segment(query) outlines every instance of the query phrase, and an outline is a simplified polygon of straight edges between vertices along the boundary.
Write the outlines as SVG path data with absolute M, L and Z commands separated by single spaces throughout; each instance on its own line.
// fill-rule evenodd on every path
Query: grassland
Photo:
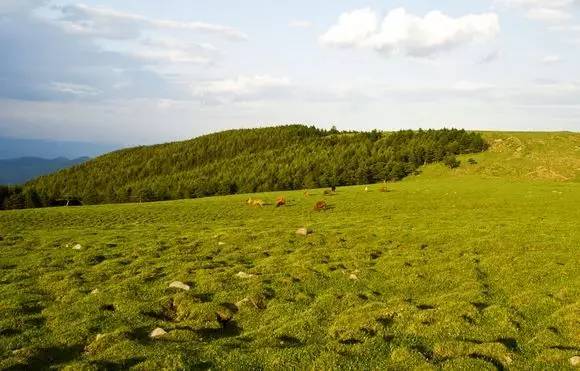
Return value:
M 301 191 L 153 203 L 0 212 L 0 368 L 133 369 L 390 369 L 570 369 L 569 358 L 580 354 L 580 181 L 580 135 L 567 133 L 550 134 L 490 133 L 491 151 L 473 156 L 477 163 L 451 170 L 439 165 L 427 166 L 420 175 L 389 185 L 389 192 L 379 192 L 380 185 L 340 188 L 330 197 L 315 189 L 306 198 Z M 249 207 L 245 201 L 249 196 L 271 202 L 281 194 L 289 200 L 285 207 Z M 325 199 L 331 208 L 323 212 L 311 211 L 315 201 Z M 172 281 L 182 281 L 192 288 L 188 291 L 168 287 Z M 159 326 L 168 334 L 152 340 L 148 334 Z M 216 319 L 216 312 L 233 316 L 224 326 Z M 307 238 L 294 233 L 300 226 L 313 229 Z

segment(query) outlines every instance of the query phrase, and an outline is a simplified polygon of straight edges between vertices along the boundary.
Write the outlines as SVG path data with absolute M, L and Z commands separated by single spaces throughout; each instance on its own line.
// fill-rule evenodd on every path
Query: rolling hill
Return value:
M 461 165 L 453 170 L 441 164 L 423 165 L 418 173 L 387 185 L 388 192 L 382 192 L 383 185 L 339 187 L 333 195 L 318 189 L 248 194 L 162 202 L 2 211 L 0 216 L 0 369 L 169 369 L 559 369 L 570 369 L 580 353 L 580 259 L 577 251 L 580 244 L 580 185 L 575 167 L 579 160 L 578 133 L 483 133 L 492 146 L 486 152 L 460 156 Z M 270 204 L 263 207 L 249 206 L 246 201 L 250 197 Z M 316 213 L 312 206 L 323 199 L 329 207 Z M 285 196 L 287 205 L 277 208 L 272 204 L 277 197 Z M 312 231 L 306 236 L 296 234 L 298 227 Z
M 167 200 L 242 193 L 363 184 L 384 180 L 399 180 L 412 173 L 421 165 L 444 160 L 450 156 L 483 151 L 488 147 L 479 134 L 453 129 L 418 131 L 403 131 L 394 133 L 362 132 L 342 133 L 298 125 L 228 131 L 204 136 L 187 141 L 126 149 L 108 154 L 69 169 L 34 180 L 26 185 L 26 190 L 35 191 L 47 205 L 53 199 L 72 197 L 81 199 L 84 204 Z

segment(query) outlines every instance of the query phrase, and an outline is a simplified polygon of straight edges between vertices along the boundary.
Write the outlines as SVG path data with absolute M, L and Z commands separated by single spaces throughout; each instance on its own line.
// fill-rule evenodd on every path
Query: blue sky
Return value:
M 0 136 L 136 144 L 182 139 L 224 129 L 291 123 L 304 123 L 346 129 L 391 129 L 452 126 L 472 129 L 505 130 L 580 130 L 580 3 L 576 0 L 319 1 L 236 1 L 134 0 L 128 1 L 0 0 Z

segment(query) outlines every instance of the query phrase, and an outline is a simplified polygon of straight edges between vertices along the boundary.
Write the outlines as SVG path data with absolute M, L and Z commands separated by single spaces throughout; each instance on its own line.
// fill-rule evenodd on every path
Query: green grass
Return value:
M 580 353 L 580 186 L 576 173 L 564 164 L 578 164 L 580 150 L 569 147 L 579 139 L 577 134 L 489 134 L 489 138 L 516 138 L 526 144 L 517 162 L 516 149 L 493 147 L 488 153 L 464 157 L 460 169 L 450 170 L 438 165 L 426 167 L 421 175 L 390 185 L 387 193 L 379 192 L 380 185 L 370 186 L 370 193 L 359 187 L 339 188 L 335 196 L 325 196 L 317 189 L 307 198 L 300 191 L 250 195 L 272 203 L 279 194 L 287 197 L 288 206 L 255 208 L 246 205 L 247 195 L 156 203 L 10 211 L 0 212 L 0 369 L 34 368 L 109 369 L 133 367 L 137 369 L 329 369 L 333 368 L 372 369 L 546 369 L 570 367 L 569 358 Z M 233 313 L 233 320 L 223 328 L 216 320 L 216 311 Z M 315 201 L 325 199 L 331 207 L 325 212 L 312 212 Z M 176 279 L 192 286 L 188 292 L 167 288 Z M 147 335 L 158 326 L 169 334 L 153 340 Z M 307 226 L 315 232 L 307 237 L 296 236 L 296 229 Z M 554 172 L 528 174 L 541 165 Z M 563 141 L 561 152 L 562 162 L 553 146 Z M 473 156 L 479 164 L 469 166 L 465 160 Z M 254 276 L 247 278 L 236 277 L 240 271 Z M 551 176 L 555 171 L 569 180 Z M 76 243 L 83 245 L 81 250 L 71 249 Z

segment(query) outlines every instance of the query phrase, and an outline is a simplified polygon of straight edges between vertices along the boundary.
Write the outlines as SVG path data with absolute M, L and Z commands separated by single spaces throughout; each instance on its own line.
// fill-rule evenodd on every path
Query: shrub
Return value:
M 443 163 L 447 166 L 452 169 L 456 168 L 460 166 L 460 162 L 456 157 L 452 155 L 448 155 L 443 159 Z

